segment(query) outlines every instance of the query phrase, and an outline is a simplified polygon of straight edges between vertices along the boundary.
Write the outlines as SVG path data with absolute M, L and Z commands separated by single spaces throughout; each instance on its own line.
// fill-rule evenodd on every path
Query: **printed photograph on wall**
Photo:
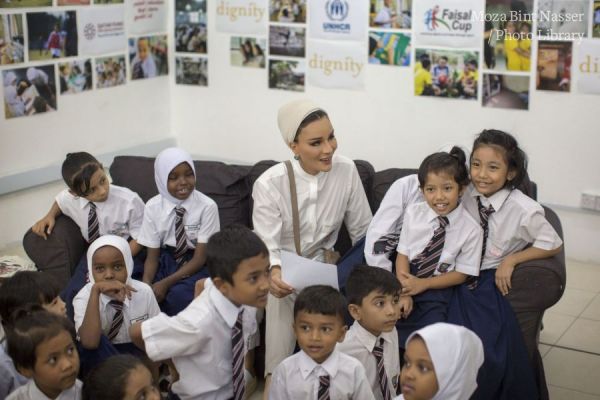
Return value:
M 490 69 L 502 71 L 529 71 L 531 54 L 533 6 L 533 0 L 522 0 L 518 1 L 504 0 L 487 0 L 486 9 L 483 44 L 484 50 L 484 69 Z
M 572 45 L 572 42 L 560 41 L 540 41 L 538 44 L 537 70 L 536 85 L 537 90 L 544 90 L 570 92 L 571 83 Z
M 538 9 L 539 18 L 537 24 L 539 38 L 558 39 L 581 39 L 587 37 L 589 14 L 590 0 L 539 0 Z
M 232 66 L 250 67 L 257 68 L 265 68 L 265 61 L 266 39 L 262 38 L 240 37 L 233 36 L 231 39 L 231 44 L 230 48 L 231 54 L 230 60 Z
M 484 73 L 482 84 L 482 102 L 484 107 L 516 109 L 523 110 L 528 110 L 529 102 L 529 84 L 530 78 L 527 76 L 521 76 L 497 74 L 492 74 Z
M 271 25 L 269 28 L 269 54 L 272 55 L 298 57 L 305 57 L 305 29 L 286 26 Z
M 175 58 L 176 65 L 175 70 L 176 68 L 175 74 L 176 84 L 203 86 L 208 86 L 208 59 L 200 57 L 185 57 L 179 56 Z
M 101 57 L 95 59 L 95 65 L 97 81 L 96 86 L 98 88 L 108 88 L 126 84 L 126 67 L 125 56 L 111 56 L 109 57 Z
M 401 33 L 383 32 L 371 31 L 369 34 L 369 64 L 405 66 L 410 66 L 411 44 L 411 38 L 410 34 Z
M 76 56 L 78 55 L 78 42 L 76 16 L 76 11 L 64 11 L 60 12 L 27 13 L 28 39 L 28 61 L 33 61 Z
M 124 2 L 124 0 L 94 0 L 94 4 L 123 4 Z
M 600 38 L 600 0 L 595 0 L 597 1 L 594 1 L 593 23 L 592 34 L 593 38 Z
M 21 14 L 9 14 L 0 16 L 0 65 L 16 64 L 24 62 L 24 45 L 23 22 L 23 18 Z
M 5 115 L 6 119 L 26 116 L 53 111 L 57 110 L 56 97 L 55 65 L 41 65 L 33 67 L 4 70 L 2 75 L 4 87 L 3 87 Z
M 129 55 L 132 80 L 152 78 L 159 76 L 168 74 L 168 58 L 167 39 L 166 35 L 160 35 L 158 36 L 142 37 L 129 39 Z
M 469 99 L 473 100 L 477 99 L 477 91 L 479 75 L 478 68 L 479 52 L 426 49 L 416 49 L 415 55 L 414 78 L 414 95 L 419 96 L 431 96 L 449 98 Z
M 412 9 L 412 0 L 370 0 L 369 21 L 369 25 L 372 27 L 382 29 L 411 29 Z
M 285 60 L 269 59 L 269 88 L 276 89 L 300 92 L 304 92 L 305 82 L 305 76 L 306 66 L 304 60 L 295 61 Z
M 207 50 L 207 0 L 175 0 L 175 52 L 184 52 L 206 54 Z
M 52 0 L 0 0 L 0 8 L 23 8 L 44 7 L 52 7 Z
M 58 64 L 60 90 L 60 94 L 75 94 L 90 90 L 93 88 L 92 66 L 91 59 L 85 60 L 77 60 L 61 63 Z
M 306 6 L 307 0 L 269 0 L 269 7 L 270 21 L 274 22 L 291 23 L 306 23 Z
M 57 5 L 60 6 L 68 6 L 73 5 L 77 6 L 80 5 L 89 5 L 91 4 L 91 0 L 57 0 Z

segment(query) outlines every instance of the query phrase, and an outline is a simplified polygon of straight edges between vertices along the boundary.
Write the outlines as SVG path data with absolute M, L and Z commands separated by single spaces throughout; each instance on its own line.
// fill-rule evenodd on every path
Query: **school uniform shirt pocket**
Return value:
M 108 230 L 107 234 L 109 234 L 119 236 L 124 238 L 128 238 L 129 236 L 129 226 L 127 222 L 114 222 L 112 225 L 111 229 Z
M 510 241 L 506 240 L 503 241 L 501 240 L 488 239 L 486 250 L 486 254 L 496 258 L 500 258 L 507 254 L 510 245 Z
M 187 238 L 195 245 L 197 245 L 198 241 L 198 235 L 200 228 L 200 224 L 189 224 L 184 226 L 186 233 Z
M 141 322 L 146 320 L 150 317 L 149 316 L 147 313 L 140 316 L 134 317 L 130 319 L 130 325 L 132 325 L 138 322 Z

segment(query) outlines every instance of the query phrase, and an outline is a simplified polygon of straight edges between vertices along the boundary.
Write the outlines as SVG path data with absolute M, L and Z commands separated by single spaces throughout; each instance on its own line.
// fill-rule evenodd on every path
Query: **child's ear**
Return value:
M 514 169 L 510 169 L 512 170 L 509 170 L 507 175 L 507 179 L 509 182 L 513 180 L 516 177 L 517 173 Z
M 461 188 L 459 192 L 459 197 L 462 197 L 466 189 L 466 186 L 461 186 Z
M 228 295 L 232 287 L 232 285 L 228 282 L 219 277 L 212 278 L 212 280 L 215 287 L 226 297 L 228 297 Z
M 346 334 L 348 329 L 347 325 L 344 325 L 342 329 L 342 333 L 341 333 L 339 338 L 338 339 L 338 343 L 342 343 L 344 341 L 345 337 Z
M 348 306 L 348 310 L 350 314 L 354 320 L 359 321 L 361 320 L 361 310 L 359 306 L 355 304 L 349 304 Z
M 20 367 L 18 367 L 16 368 L 19 373 L 29 379 L 32 379 L 34 374 L 34 373 L 33 369 Z

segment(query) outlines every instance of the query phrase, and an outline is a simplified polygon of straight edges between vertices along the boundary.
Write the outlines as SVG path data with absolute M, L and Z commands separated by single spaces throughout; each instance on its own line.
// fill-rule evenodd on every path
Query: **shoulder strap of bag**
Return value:
M 284 162 L 287 170 L 290 189 L 293 223 L 293 227 L 294 241 L 297 254 L 301 256 L 300 236 L 298 204 L 297 197 L 296 184 L 291 161 L 288 160 Z

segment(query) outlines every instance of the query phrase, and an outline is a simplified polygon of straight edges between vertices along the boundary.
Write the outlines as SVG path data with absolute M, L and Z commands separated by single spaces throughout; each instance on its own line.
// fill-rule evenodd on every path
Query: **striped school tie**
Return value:
M 88 217 L 88 242 L 91 243 L 97 239 L 98 239 L 100 235 L 99 230 L 99 223 L 96 210 L 96 205 L 92 202 L 88 202 L 90 207 Z
M 387 375 L 385 370 L 384 361 L 383 351 L 384 339 L 380 337 L 379 345 L 375 345 L 372 351 L 377 363 L 377 370 L 380 388 L 383 395 L 383 400 L 391 400 L 392 396 L 389 389 L 389 385 Z
M 330 386 L 330 376 L 328 375 L 323 375 L 319 377 L 318 400 L 330 400 L 329 390 Z
M 119 332 L 124 320 L 123 313 L 123 309 L 124 303 L 120 301 L 115 300 L 111 300 L 108 304 L 116 310 L 107 336 L 110 341 L 114 340 Z
M 244 397 L 245 388 L 244 373 L 244 347 L 243 332 L 242 319 L 244 310 L 242 309 L 239 313 L 235 324 L 232 329 L 232 349 L 233 395 L 232 400 L 242 400 Z
M 176 247 L 175 254 L 175 259 L 178 267 L 180 267 L 184 264 L 185 260 L 185 256 L 187 252 L 187 239 L 184 226 L 183 218 L 186 211 L 184 207 L 176 207 L 175 210 L 176 214 L 175 225 Z
M 422 253 L 415 257 L 411 263 L 413 265 L 417 268 L 416 276 L 420 278 L 426 278 L 432 276 L 438 264 L 444 246 L 445 238 L 445 229 L 449 222 L 448 217 L 438 216 L 439 226 L 438 228 L 434 230 L 434 234 Z
M 480 225 L 483 230 L 483 240 L 481 258 L 480 263 L 480 267 L 484 260 L 486 250 L 487 240 L 489 232 L 489 216 L 496 211 L 491 204 L 488 208 L 484 207 L 481 202 L 481 196 L 477 196 L 477 201 L 480 220 Z M 469 276 L 466 281 L 467 287 L 471 290 L 475 289 L 478 285 L 478 276 Z

